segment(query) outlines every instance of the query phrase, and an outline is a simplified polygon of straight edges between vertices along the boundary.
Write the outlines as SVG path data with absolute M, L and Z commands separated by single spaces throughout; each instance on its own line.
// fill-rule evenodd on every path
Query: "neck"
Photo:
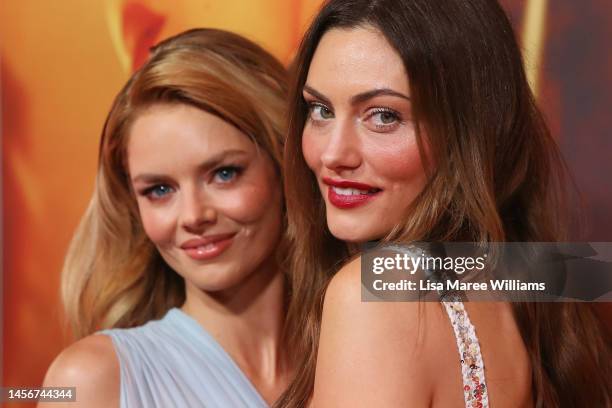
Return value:
M 266 394 L 274 394 L 270 389 L 286 383 L 288 372 L 286 353 L 287 349 L 282 343 L 285 312 L 285 288 L 284 277 L 272 261 L 264 263 L 236 286 L 217 292 L 205 292 L 186 281 L 186 300 L 182 308 L 184 312 L 191 316 L 209 332 L 233 359 L 266 399 Z

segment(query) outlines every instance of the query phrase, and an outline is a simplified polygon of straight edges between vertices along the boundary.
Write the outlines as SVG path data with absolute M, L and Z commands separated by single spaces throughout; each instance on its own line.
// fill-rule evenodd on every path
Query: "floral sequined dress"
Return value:
M 463 292 L 454 290 L 448 291 L 436 290 L 438 300 L 442 303 L 452 325 L 457 344 L 459 360 L 461 368 L 465 408 L 489 408 L 488 390 L 485 378 L 485 369 L 478 338 L 474 327 L 470 320 L 463 302 L 465 298 Z M 389 245 L 385 248 L 401 254 L 406 254 L 412 257 L 431 256 L 431 251 L 426 243 L 406 245 Z M 456 279 L 456 274 L 441 270 L 435 270 L 421 269 L 428 279 L 437 282 L 443 282 Z
M 485 408 L 489 407 L 488 396 L 488 391 L 485 379 L 484 366 L 479 342 L 474 328 L 465 309 L 463 302 L 459 301 L 442 301 L 453 328 L 457 344 L 462 374 L 463 387 L 465 406 L 471 408 Z

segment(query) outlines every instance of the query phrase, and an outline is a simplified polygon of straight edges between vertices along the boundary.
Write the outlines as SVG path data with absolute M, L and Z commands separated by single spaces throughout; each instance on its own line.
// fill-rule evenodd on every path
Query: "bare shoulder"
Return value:
M 327 289 L 325 296 L 325 303 L 334 303 L 332 304 L 347 302 L 361 302 L 361 257 L 357 257 L 342 267 L 332 278 Z
M 66 407 L 106 407 L 119 406 L 119 363 L 110 337 L 103 335 L 91 335 L 76 342 L 61 352 L 51 364 L 44 379 L 43 386 L 50 387 L 76 387 L 76 402 L 65 403 Z M 50 407 L 58 408 L 65 406 L 61 402 L 48 403 Z M 48 404 L 40 403 L 38 407 L 46 407 Z
M 440 305 L 436 303 L 396 302 L 361 302 L 361 262 L 359 258 L 345 265 L 332 279 L 325 296 L 315 382 L 314 405 L 318 407 L 347 406 L 430 406 L 434 388 L 432 380 L 435 375 L 432 362 L 435 358 L 435 347 L 440 337 L 438 331 L 448 331 L 448 325 Z
M 324 320 L 339 319 L 333 327 L 356 328 L 363 326 L 370 328 L 381 328 L 393 327 L 395 331 L 407 331 L 413 334 L 417 329 L 420 333 L 421 325 L 428 323 L 429 329 L 436 329 L 430 324 L 432 316 L 444 317 L 441 305 L 437 302 L 400 302 L 388 301 L 384 302 L 376 301 L 362 301 L 361 258 L 359 257 L 344 265 L 332 278 L 325 295 L 323 312 Z M 347 326 L 338 326 L 341 320 L 347 322 Z M 444 327 L 448 326 L 447 322 L 443 319 Z M 389 333 L 384 333 L 386 339 Z

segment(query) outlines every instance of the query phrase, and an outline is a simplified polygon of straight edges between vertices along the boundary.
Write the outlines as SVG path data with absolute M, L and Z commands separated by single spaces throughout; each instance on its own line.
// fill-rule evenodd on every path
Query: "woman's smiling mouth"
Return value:
M 199 261 L 212 259 L 224 252 L 233 243 L 233 239 L 237 232 L 233 232 L 231 233 L 217 234 L 205 236 L 200 238 L 191 239 L 183 243 L 180 247 L 191 258 Z
M 373 199 L 377 197 L 382 190 L 373 186 L 363 183 L 344 180 L 337 180 L 325 177 L 323 179 L 323 183 L 329 186 L 328 189 L 328 199 L 331 204 L 341 209 L 348 209 L 363 205 L 369 202 Z

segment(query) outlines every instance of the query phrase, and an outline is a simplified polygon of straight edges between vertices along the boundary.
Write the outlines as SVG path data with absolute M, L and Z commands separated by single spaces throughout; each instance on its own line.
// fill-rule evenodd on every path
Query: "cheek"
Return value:
M 364 157 L 375 174 L 385 184 L 391 183 L 394 188 L 416 190 L 420 190 L 424 185 L 426 180 L 426 176 L 415 137 L 406 137 L 393 140 L 391 139 L 381 143 L 372 143 L 365 146 L 364 152 Z
M 277 212 L 281 202 L 280 186 L 276 176 L 272 175 L 257 175 L 253 181 L 249 183 L 244 183 L 240 188 L 226 192 L 222 197 L 218 208 L 228 217 L 237 222 L 243 224 L 251 224 L 260 222 L 266 220 L 270 212 Z M 279 214 L 276 218 L 280 218 Z
M 256 186 L 245 186 L 234 191 L 228 192 L 219 197 L 223 199 L 219 207 L 220 211 L 230 218 L 237 222 L 246 224 L 256 222 L 262 215 L 265 211 L 266 206 L 269 205 L 270 196 L 260 188 Z
M 156 245 L 161 246 L 172 241 L 174 232 L 174 217 L 170 209 L 153 208 L 147 204 L 139 204 L 139 208 L 140 216 L 144 231 L 151 241 Z
M 319 163 L 322 152 L 323 151 L 322 140 L 321 138 L 316 138 L 312 131 L 308 129 L 309 127 L 307 123 L 303 131 L 302 144 L 302 150 L 304 158 L 308 166 L 312 171 L 316 172 L 320 168 Z
M 280 186 L 246 186 L 232 193 L 231 197 L 227 197 L 227 203 L 223 208 L 224 215 L 242 228 L 249 243 L 248 249 L 243 256 L 266 256 L 269 252 L 269 248 L 277 242 L 281 230 L 282 204 Z

